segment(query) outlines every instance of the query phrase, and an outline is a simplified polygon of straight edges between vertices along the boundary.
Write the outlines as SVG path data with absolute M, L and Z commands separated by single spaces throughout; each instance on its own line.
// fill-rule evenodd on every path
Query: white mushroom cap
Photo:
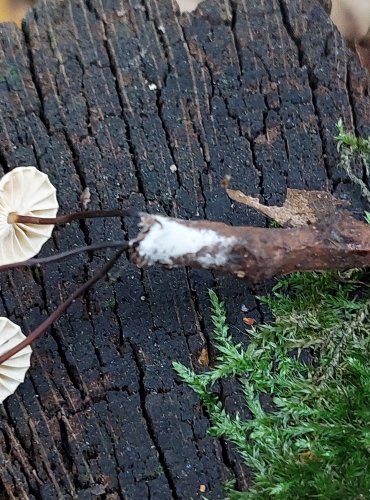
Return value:
M 10 395 L 13 394 L 19 385 L 24 381 L 25 375 L 30 365 L 30 361 L 32 350 L 30 346 L 29 345 L 0 365 L 0 404 Z M 8 351 L 26 338 L 24 334 L 21 331 L 20 327 L 4 317 L 0 317 L 0 355 L 1 355 Z
M 12 224 L 8 223 L 8 215 L 12 213 L 40 217 L 55 217 L 58 209 L 58 203 L 56 197 L 56 190 L 49 180 L 47 175 L 41 172 L 34 167 L 18 167 L 6 174 L 0 181 L 0 266 L 29 259 L 38 253 L 45 242 L 50 238 L 54 225 L 41 225 L 17 223 Z

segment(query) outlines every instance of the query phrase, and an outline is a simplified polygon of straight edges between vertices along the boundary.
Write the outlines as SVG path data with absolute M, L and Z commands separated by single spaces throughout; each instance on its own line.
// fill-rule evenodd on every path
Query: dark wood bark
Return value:
M 220 180 L 231 173 L 235 186 L 249 194 L 260 195 L 269 205 L 283 202 L 286 188 L 325 189 L 352 200 L 356 212 L 366 209 L 359 192 L 337 167 L 338 158 L 334 138 L 336 121 L 342 116 L 347 127 L 360 134 L 369 135 L 368 75 L 357 65 L 317 0 L 205 1 L 194 15 L 180 17 L 175 3 L 168 0 L 72 0 L 68 2 L 43 2 L 29 15 L 21 31 L 7 24 L 0 27 L 0 164 L 4 172 L 19 165 L 34 165 L 48 174 L 58 190 L 62 213 L 77 209 L 81 191 L 88 185 L 91 193 L 90 209 L 122 206 L 184 218 L 205 218 L 231 224 L 265 226 L 265 218 L 244 207 L 234 207 L 221 189 Z M 205 485 L 207 498 L 223 498 L 222 481 L 237 476 L 240 488 L 248 486 L 248 473 L 230 447 L 207 436 L 208 421 L 193 393 L 175 380 L 171 364 L 174 359 L 198 367 L 199 351 L 210 344 L 211 332 L 206 288 L 213 287 L 229 305 L 231 330 L 237 341 L 245 342 L 240 305 L 245 304 L 260 322 L 263 314 L 252 290 L 241 281 L 200 270 L 140 270 L 123 259 L 111 278 L 75 305 L 36 346 L 29 378 L 0 409 L 0 485 L 2 498 L 152 498 L 201 498 L 200 485 Z M 29 332 L 107 258 L 102 252 L 93 258 L 79 257 L 43 270 L 13 271 L 1 278 L 2 312 Z M 136 236 L 136 224 L 96 220 L 72 224 L 54 235 L 42 254 L 102 240 Z M 238 409 L 242 398 L 237 381 L 217 388 L 230 412 Z

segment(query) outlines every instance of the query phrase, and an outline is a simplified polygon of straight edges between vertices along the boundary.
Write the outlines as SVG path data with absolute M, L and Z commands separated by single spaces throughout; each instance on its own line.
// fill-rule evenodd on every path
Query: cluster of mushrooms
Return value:
M 24 379 L 30 364 L 32 351 L 30 344 L 43 333 L 56 320 L 63 314 L 70 304 L 84 293 L 108 272 L 113 265 L 128 247 L 128 241 L 116 241 L 99 244 L 89 245 L 51 256 L 37 259 L 32 257 L 38 254 L 44 244 L 51 236 L 55 224 L 64 223 L 78 219 L 111 216 L 123 216 L 125 212 L 120 210 L 100 211 L 82 211 L 56 217 L 58 209 L 56 190 L 45 173 L 41 172 L 34 167 L 18 167 L 5 174 L 0 181 L 0 259 L 2 263 L 0 270 L 7 270 L 18 267 L 27 266 L 33 266 L 56 261 L 81 252 L 106 248 L 118 248 L 117 253 L 98 271 L 85 283 L 81 286 L 64 302 L 40 325 L 26 337 L 22 332 L 20 327 L 5 317 L 0 317 L 0 404 L 13 393 Z
M 14 391 L 24 379 L 29 366 L 32 351 L 30 344 L 46 331 L 66 310 L 72 303 L 105 276 L 123 253 L 129 251 L 129 257 L 139 267 L 146 265 L 158 265 L 170 268 L 188 266 L 222 270 L 243 278 L 246 273 L 240 270 L 240 257 L 238 253 L 244 242 L 244 234 L 237 229 L 212 221 L 189 221 L 119 209 L 94 211 L 90 210 L 83 210 L 64 215 L 57 216 L 58 206 L 55 189 L 46 175 L 33 167 L 18 167 L 7 173 L 0 181 L 0 258 L 2 263 L 0 271 L 27 266 L 36 266 L 57 261 L 78 253 L 110 248 L 117 249 L 112 257 L 84 283 L 62 303 L 33 331 L 26 337 L 19 327 L 6 318 L 0 318 L 0 403 Z M 55 225 L 68 223 L 74 220 L 102 217 L 125 217 L 128 216 L 139 216 L 140 220 L 138 225 L 141 229 L 136 238 L 129 240 L 110 241 L 88 245 L 46 257 L 34 258 L 51 235 Z M 253 258 L 250 265 L 254 265 Z
M 33 225 L 21 223 L 12 223 L 12 218 L 21 210 L 21 214 L 34 215 L 46 217 L 55 217 L 58 210 L 58 205 L 55 188 L 50 182 L 47 176 L 33 167 L 19 167 L 4 175 L 0 182 L 0 238 L 2 243 L 0 247 L 0 260 L 5 265 L 11 264 L 26 260 L 37 254 L 43 245 L 50 237 L 53 229 L 53 225 Z M 12 394 L 23 380 L 30 364 L 32 350 L 29 344 L 0 365 L 0 402 Z M 26 339 L 18 325 L 4 317 L 0 317 L 0 355 L 4 354 Z
M 17 213 L 50 217 L 55 217 L 58 209 L 58 205 L 55 189 L 50 182 L 47 176 L 33 167 L 21 167 L 13 170 L 5 175 L 0 181 L 0 238 L 2 243 L 0 247 L 0 260 L 6 265 L 15 263 L 29 259 L 38 253 L 43 245 L 51 235 L 54 225 L 33 225 L 22 223 L 12 223 L 11 219 Z M 0 402 L 14 392 L 18 386 L 22 382 L 29 367 L 32 350 L 29 344 L 0 365 Z M 19 326 L 15 324 L 5 317 L 0 317 L 0 355 L 4 354 L 26 339 Z

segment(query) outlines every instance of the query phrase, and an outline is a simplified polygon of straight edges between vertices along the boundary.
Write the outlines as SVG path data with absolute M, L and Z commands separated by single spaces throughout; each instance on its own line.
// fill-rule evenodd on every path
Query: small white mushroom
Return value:
M 4 265 L 29 259 L 38 253 L 45 242 L 50 238 L 54 225 L 40 225 L 12 222 L 8 219 L 10 214 L 15 214 L 42 217 L 55 217 L 58 210 L 58 204 L 56 196 L 56 190 L 49 180 L 47 175 L 41 172 L 34 167 L 18 167 L 6 174 L 0 181 L 0 264 Z
M 9 396 L 14 393 L 18 386 L 24 381 L 25 375 L 30 365 L 30 361 L 32 350 L 30 346 L 27 346 L 9 359 L 0 365 L 0 404 Z M 20 327 L 4 317 L 0 317 L 0 355 L 1 355 L 7 352 L 26 338 L 24 334 L 21 331 Z

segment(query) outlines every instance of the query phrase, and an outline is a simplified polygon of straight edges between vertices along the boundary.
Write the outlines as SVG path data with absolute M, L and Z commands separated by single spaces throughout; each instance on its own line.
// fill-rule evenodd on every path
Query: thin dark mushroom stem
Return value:
M 24 261 L 9 264 L 5 265 L 0 265 L 0 272 L 7 271 L 18 268 L 25 267 L 33 267 L 57 262 L 62 260 L 68 257 L 86 252 L 91 252 L 100 250 L 104 249 L 115 248 L 121 248 L 128 249 L 128 242 L 123 240 L 119 240 L 117 241 L 113 241 L 102 243 L 98 243 L 76 248 L 71 250 L 55 254 L 51 256 L 39 258 L 35 258 Z
M 75 220 L 79 220 L 93 218 L 120 217 L 132 217 L 136 216 L 136 212 L 131 209 L 127 209 L 123 210 L 119 209 L 115 209 L 111 210 L 85 211 L 74 212 L 52 218 L 48 218 L 24 215 L 13 213 L 8 214 L 8 223 L 11 224 L 22 223 L 26 224 L 47 225 L 52 224 L 56 225 L 69 223 Z
M 86 282 L 82 285 L 61 304 L 57 308 L 46 320 L 42 323 L 24 340 L 2 355 L 0 357 L 0 365 L 29 345 L 42 335 L 51 325 L 61 317 L 72 303 L 73 303 L 93 286 L 108 273 L 113 266 L 127 249 L 128 248 L 128 244 L 122 248 L 99 270 Z

